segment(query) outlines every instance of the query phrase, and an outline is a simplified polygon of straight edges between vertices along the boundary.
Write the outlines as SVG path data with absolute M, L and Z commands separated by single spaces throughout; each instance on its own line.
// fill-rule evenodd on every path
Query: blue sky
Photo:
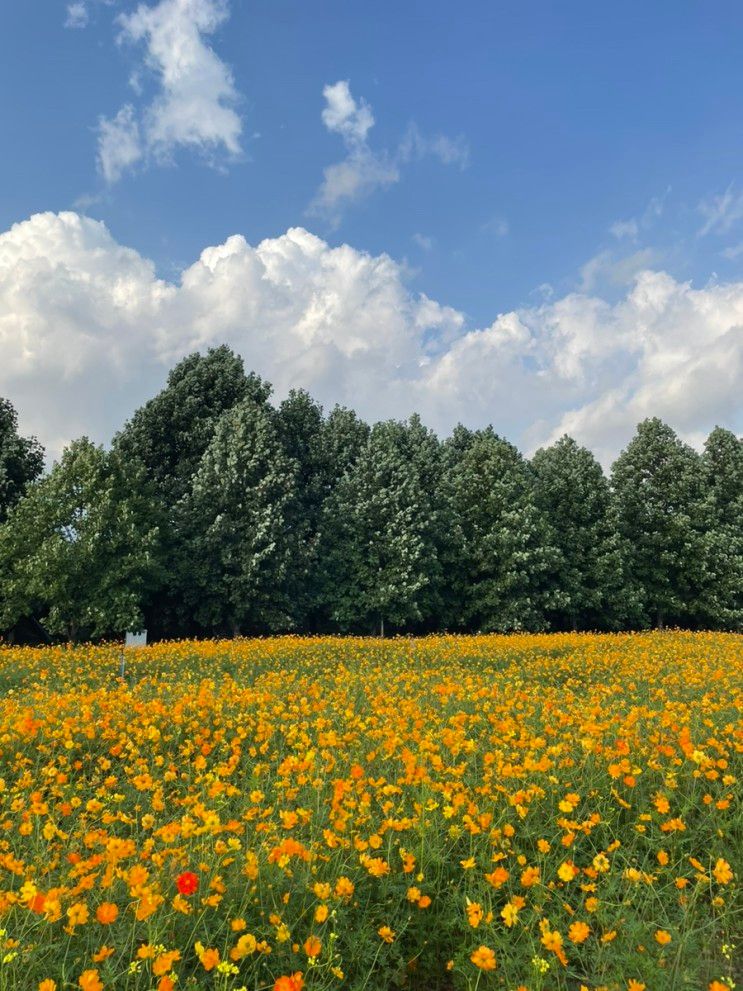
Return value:
M 77 288 L 97 251 L 117 255 L 120 245 L 153 262 L 157 276 L 174 287 L 204 249 L 241 234 L 249 246 L 279 239 L 298 226 L 321 238 L 337 280 L 321 291 L 337 295 L 356 276 L 328 251 L 347 244 L 361 260 L 389 255 L 396 267 L 379 312 L 403 321 L 390 350 L 401 349 L 393 368 L 426 368 L 427 384 L 408 369 L 382 403 L 360 397 L 365 415 L 406 415 L 404 396 L 416 393 L 424 411 L 442 432 L 454 421 L 498 420 L 527 449 L 568 427 L 610 456 L 627 438 L 656 384 L 677 393 L 739 360 L 736 296 L 743 260 L 743 61 L 743 8 L 733 3 L 495 3 L 208 0 L 5 0 L 0 23 L 0 190 L 0 230 L 6 232 L 6 258 L 21 255 L 76 272 Z M 80 352 L 78 365 L 28 360 L 28 348 L 49 351 L 53 306 L 25 270 L 19 284 L 6 263 L 5 312 L 18 321 L 18 284 L 33 298 L 33 319 L 0 333 L 0 390 L 18 403 L 23 420 L 56 450 L 68 433 L 113 429 L 163 376 L 165 365 L 192 346 L 217 342 L 199 329 L 154 350 L 143 369 L 121 353 L 114 402 L 93 395 L 55 436 L 29 408 L 33 393 L 61 367 L 71 390 L 96 370 L 75 342 L 77 327 L 55 332 L 53 350 Z M 293 384 L 314 387 L 326 404 L 356 396 L 362 368 L 328 367 L 328 355 L 298 361 L 296 328 L 318 297 L 315 275 L 301 316 L 266 318 L 275 301 L 245 295 L 243 275 L 221 287 L 228 297 L 244 297 L 244 315 L 279 340 L 283 360 L 258 368 L 284 391 Z M 659 400 L 659 410 L 693 443 L 715 422 L 741 429 L 734 379 L 720 407 L 706 397 L 699 410 L 678 411 L 678 396 Z M 670 321 L 638 344 L 630 325 L 637 320 L 637 278 L 643 274 L 670 279 L 661 293 Z M 82 255 L 66 233 L 12 233 L 11 227 L 49 210 L 100 220 L 106 227 L 84 227 Z M 99 312 L 112 304 L 110 266 L 104 296 L 85 301 L 88 337 L 136 337 L 132 321 L 114 328 Z M 234 329 L 242 317 L 233 315 L 221 331 L 255 365 L 264 353 Z M 107 161 L 102 160 L 107 120 L 137 131 L 135 159 L 128 166 L 121 130 L 109 136 Z M 466 351 L 478 351 L 474 368 L 492 360 L 494 368 L 466 399 Z M 514 362 L 521 375 L 532 371 L 530 405 L 506 396 Z M 175 44 L 184 39 L 197 45 L 190 78 L 179 82 Z M 712 369 L 699 369 L 700 353 L 728 335 Z M 683 339 L 675 341 L 670 314 L 685 309 Z M 442 309 L 425 327 L 420 294 Z M 717 316 L 699 329 L 711 301 L 688 293 L 711 291 Z M 52 264 L 39 243 L 60 241 Z M 608 334 L 622 342 L 608 355 L 601 342 Z M 177 319 L 156 310 L 151 328 Z M 324 272 L 315 247 L 300 251 Z M 518 330 L 492 327 L 516 314 Z M 606 397 L 618 390 L 625 396 L 608 409 Z M 605 366 L 624 369 L 624 379 L 612 379 Z M 487 378 L 500 382 L 496 395 L 487 394 Z M 347 315 L 368 290 L 347 300 Z M 413 352 L 404 337 L 422 332 Z M 490 327 L 490 337 L 461 341 Z M 380 363 L 370 354 L 369 382 Z M 53 402 L 69 405 L 61 391 Z

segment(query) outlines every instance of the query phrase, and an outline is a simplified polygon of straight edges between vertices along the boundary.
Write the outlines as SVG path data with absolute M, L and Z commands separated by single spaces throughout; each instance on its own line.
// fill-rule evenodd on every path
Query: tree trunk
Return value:
M 384 630 L 384 617 L 380 615 L 380 638 L 384 638 L 385 635 Z
M 656 627 L 659 631 L 664 629 L 664 618 L 662 610 L 658 609 L 657 612 L 657 616 Z

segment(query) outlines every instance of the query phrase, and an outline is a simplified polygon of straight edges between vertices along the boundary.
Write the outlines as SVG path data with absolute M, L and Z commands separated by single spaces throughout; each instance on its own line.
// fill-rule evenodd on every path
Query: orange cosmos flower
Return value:
M 195 947 L 197 955 L 201 964 L 206 971 L 210 971 L 219 965 L 220 961 L 220 953 L 218 949 L 212 948 L 205 948 L 201 942 L 196 942 Z
M 336 883 L 334 891 L 337 897 L 349 899 L 354 893 L 355 887 L 352 881 L 345 876 L 341 876 Z
M 395 938 L 395 934 L 393 930 L 388 926 L 383 926 L 379 928 L 378 933 L 379 937 L 386 943 L 391 944 Z
M 656 930 L 654 937 L 660 946 L 664 946 L 670 943 L 672 940 L 670 933 L 664 930 Z
M 491 971 L 495 969 L 497 965 L 496 957 L 494 951 L 485 945 L 481 945 L 471 954 L 470 959 L 473 964 L 481 970 L 487 971 Z
M 104 991 L 104 986 L 100 979 L 98 969 L 88 969 L 81 974 L 78 980 L 78 985 L 81 991 Z
M 321 940 L 314 936 L 309 936 L 306 940 L 303 945 L 306 954 L 309 958 L 313 958 L 319 956 L 322 946 Z
M 112 923 L 117 919 L 119 912 L 118 906 L 116 904 L 109 902 L 102 902 L 96 910 L 96 918 L 99 923 L 103 925 L 107 925 Z
M 720 857 L 716 862 L 712 872 L 717 882 L 723 885 L 727 884 L 733 879 L 734 875 L 729 863 Z
M 589 926 L 585 922 L 577 921 L 570 925 L 568 932 L 568 937 L 573 943 L 578 944 L 583 943 L 589 936 L 591 931 Z
M 509 871 L 500 866 L 495 868 L 492 873 L 484 875 L 486 880 L 496 889 L 502 886 L 509 879 Z
M 483 910 L 480 904 L 475 902 L 468 902 L 466 909 L 469 925 L 474 928 L 477 928 L 482 920 L 483 916 Z
M 527 867 L 521 874 L 520 882 L 523 887 L 530 887 L 536 885 L 540 880 L 540 869 L 536 867 Z
M 302 991 L 304 984 L 303 977 L 301 972 L 295 972 L 293 975 L 281 976 L 275 981 L 273 991 Z

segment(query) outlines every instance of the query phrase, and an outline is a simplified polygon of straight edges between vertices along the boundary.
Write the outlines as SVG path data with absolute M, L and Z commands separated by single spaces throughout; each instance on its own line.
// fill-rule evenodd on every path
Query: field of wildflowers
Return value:
M 725 991 L 733 986 L 741 950 L 741 793 L 743 636 L 668 632 L 630 635 L 527 635 L 378 640 L 317 638 L 164 643 L 128 654 L 125 678 L 120 679 L 118 647 L 0 648 L 0 991 L 235 989 L 288 991 L 434 989 Z

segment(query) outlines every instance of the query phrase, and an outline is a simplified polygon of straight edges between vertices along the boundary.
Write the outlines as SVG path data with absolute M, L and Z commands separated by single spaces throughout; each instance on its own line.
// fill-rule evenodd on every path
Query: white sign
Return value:
M 140 631 L 127 631 L 125 634 L 124 648 L 132 648 L 145 647 L 147 644 L 147 630 Z

